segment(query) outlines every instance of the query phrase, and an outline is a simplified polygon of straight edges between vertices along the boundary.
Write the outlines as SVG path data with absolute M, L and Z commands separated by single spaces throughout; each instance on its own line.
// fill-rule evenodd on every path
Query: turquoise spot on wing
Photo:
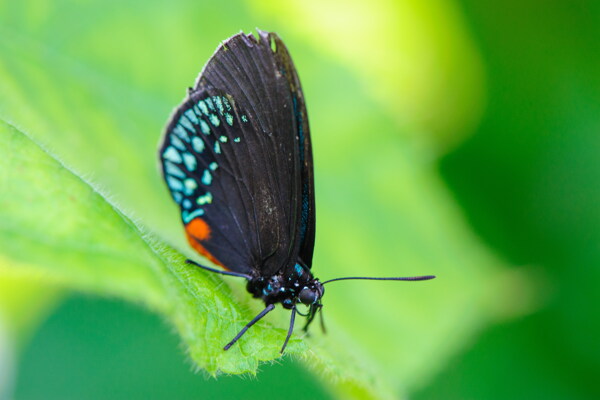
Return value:
M 295 267 L 296 272 L 298 276 L 301 276 L 303 273 L 303 269 L 301 265 L 300 264 L 296 264 Z
M 180 150 L 185 151 L 186 148 L 182 141 L 176 136 L 174 135 L 170 135 L 171 144 Z
M 188 109 L 188 110 L 184 112 L 185 116 L 194 124 L 198 124 L 198 119 L 193 109 Z
M 196 168 L 197 162 L 195 157 L 189 153 L 183 153 L 183 160 L 186 167 L 189 171 L 194 171 Z
M 191 201 L 189 199 L 185 199 L 182 204 L 182 206 L 186 209 L 190 209 L 192 205 Z
M 248 119 L 246 115 L 242 115 L 241 118 L 242 121 L 246 123 L 247 121 L 248 123 Z
M 209 117 L 209 119 L 213 126 L 218 127 L 220 125 L 220 121 L 216 114 L 210 114 Z
M 207 106 L 204 101 L 200 101 L 199 100 L 198 105 L 201 110 L 203 114 L 208 115 L 209 112 Z
M 179 120 L 179 123 L 189 130 L 190 132 L 195 133 L 195 130 L 192 124 L 187 118 L 185 115 L 182 115 Z
M 177 204 L 180 204 L 183 198 L 183 195 L 179 192 L 171 192 L 173 197 L 173 198 Z
M 183 181 L 184 189 L 184 194 L 188 196 L 192 194 L 194 190 L 198 187 L 197 182 L 193 179 L 192 178 L 188 178 Z
M 199 137 L 196 136 L 192 138 L 192 146 L 195 151 L 199 153 L 202 153 L 205 148 L 205 145 L 203 140 Z
M 199 205 L 211 204 L 213 199 L 212 193 L 208 192 L 207 193 L 199 197 L 198 196 L 197 203 Z
M 189 141 L 189 137 L 187 132 L 179 123 L 173 130 L 173 131 L 177 136 L 183 140 L 188 141 Z
M 226 122 L 231 126 L 233 126 L 233 120 L 234 122 L 233 116 L 229 113 L 225 113 Z
M 236 137 L 235 139 L 234 137 L 234 142 L 239 143 L 241 141 L 240 137 Z
M 215 111 L 215 107 L 211 99 L 210 98 L 206 98 L 208 99 L 205 99 L 205 101 L 207 105 L 210 110 Z
M 221 98 L 223 99 L 223 104 L 224 104 L 226 109 L 229 111 L 231 111 L 232 108 L 230 103 L 226 97 Z
M 209 126 L 204 120 L 200 120 L 200 125 L 202 133 L 206 135 L 209 135 L 211 131 Z
M 217 140 L 214 145 L 214 149 L 215 153 L 220 154 L 221 154 L 221 151 L 220 144 Z
M 209 164 L 209 168 L 213 171 L 214 171 L 218 168 L 218 164 L 216 162 L 212 162 Z
M 222 143 L 226 143 L 228 140 L 228 138 L 227 137 L 222 135 L 222 136 L 219 137 L 219 139 Z
M 181 181 L 171 176 L 167 176 L 166 178 L 167 184 L 172 191 L 180 191 L 183 189 L 183 185 Z
M 217 108 L 220 115 L 222 115 L 224 111 L 224 107 L 222 102 L 221 97 L 217 96 L 213 96 L 213 98 L 212 98 Z
M 186 211 L 182 211 L 182 219 L 185 224 L 189 223 L 191 221 L 195 218 L 204 215 L 204 210 L 202 209 L 196 209 L 190 213 Z
M 186 174 L 177 166 L 171 162 L 169 161 L 165 161 L 165 170 L 168 175 L 170 175 L 181 178 L 185 178 Z
M 163 158 L 167 160 L 171 161 L 175 163 L 180 163 L 182 162 L 182 158 L 180 154 L 173 146 L 168 146 L 163 153 Z
M 201 180 L 204 185 L 210 185 L 212 182 L 212 176 L 209 170 L 204 170 Z

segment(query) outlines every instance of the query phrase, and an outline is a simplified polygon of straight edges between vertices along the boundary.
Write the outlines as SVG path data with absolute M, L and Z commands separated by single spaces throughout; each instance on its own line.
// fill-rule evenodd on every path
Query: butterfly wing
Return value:
M 301 167 L 301 218 L 299 230 L 300 242 L 299 257 L 307 267 L 311 268 L 315 238 L 315 210 L 314 183 L 312 149 L 308 119 L 303 92 L 298 75 L 286 47 L 278 36 L 274 35 L 274 42 L 286 67 L 287 75 L 291 90 L 299 143 L 299 152 Z
M 251 35 L 237 34 L 223 43 L 208 62 L 188 96 L 171 117 L 160 150 L 164 177 L 174 200 L 179 204 L 189 243 L 201 254 L 227 269 L 249 274 L 271 275 L 295 262 L 300 251 L 306 247 L 307 238 L 314 241 L 314 208 L 303 205 L 312 191 L 312 159 L 305 154 L 311 150 L 303 98 L 294 68 L 284 45 L 275 35 L 259 31 L 259 40 Z M 311 183 L 307 187 L 303 180 L 310 176 Z M 310 175 L 306 170 L 306 161 L 311 165 Z M 309 224 L 311 209 L 313 222 Z

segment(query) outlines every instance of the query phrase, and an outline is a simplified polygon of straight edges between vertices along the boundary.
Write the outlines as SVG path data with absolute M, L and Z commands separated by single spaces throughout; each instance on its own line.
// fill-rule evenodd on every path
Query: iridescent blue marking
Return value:
M 198 105 L 201 110 L 203 114 L 208 115 L 209 112 L 207 107 L 204 101 L 200 101 L 199 100 Z
M 196 168 L 197 162 L 195 157 L 189 153 L 185 152 L 187 153 L 183 153 L 183 160 L 186 167 L 189 171 L 194 171 Z
M 191 178 L 186 178 L 183 183 L 184 187 L 184 194 L 189 197 L 198 186 L 196 181 L 195 180 Z
M 182 219 L 185 224 L 187 224 L 195 218 L 204 215 L 204 210 L 202 209 L 197 209 L 189 213 L 187 211 L 183 211 L 182 214 Z
M 163 153 L 163 158 L 167 160 L 171 161 L 175 163 L 181 163 L 182 159 L 180 153 L 172 146 L 168 146 Z
M 213 96 L 213 100 L 216 105 L 217 108 L 220 115 L 223 115 L 224 111 L 223 103 L 222 102 L 221 97 L 217 96 Z
M 216 162 L 212 162 L 209 164 L 209 168 L 213 171 L 214 171 L 218 168 L 218 164 Z
M 191 201 L 189 199 L 185 199 L 182 204 L 182 206 L 186 209 L 190 209 L 192 205 Z
M 212 182 L 212 176 L 209 170 L 204 170 L 201 180 L 204 185 L 210 185 Z
M 209 126 L 204 120 L 200 120 L 200 125 L 202 133 L 206 135 L 209 135 L 211 131 Z
M 183 125 L 186 129 L 187 128 L 190 132 L 195 133 L 195 128 L 194 130 L 192 123 L 184 116 L 186 115 L 181 115 L 179 120 L 179 124 Z
M 215 108 L 213 103 L 211 99 L 210 98 L 206 98 L 208 99 L 205 99 L 205 101 L 207 105 L 210 110 L 215 111 Z
M 209 119 L 213 126 L 218 127 L 220 125 L 220 121 L 216 114 L 210 114 L 209 117 Z
M 273 292 L 273 288 L 271 284 L 268 284 L 267 287 L 264 288 L 262 292 L 266 296 Z
M 194 124 L 198 124 L 198 119 L 194 110 L 190 108 L 186 111 L 184 113 L 189 120 Z
M 189 137 L 187 132 L 181 125 L 177 124 L 173 131 L 177 136 L 183 140 L 190 142 L 189 141 Z
M 226 122 L 231 126 L 233 126 L 233 120 L 234 122 L 233 116 L 229 113 L 225 113 Z
M 214 149 L 215 153 L 220 154 L 221 154 L 221 151 L 220 144 L 217 140 L 214 145 Z
M 171 144 L 181 151 L 185 151 L 186 149 L 186 148 L 182 141 L 176 136 L 172 134 L 170 137 Z
M 219 139 L 222 143 L 226 143 L 228 140 L 228 138 L 227 137 L 222 135 L 222 136 L 219 137 Z
M 192 146 L 195 152 L 201 153 L 204 151 L 205 147 L 204 141 L 199 137 L 196 136 L 192 138 Z
M 305 237 L 308 223 L 309 215 L 309 202 L 308 193 L 309 189 L 308 182 L 304 182 L 302 190 L 302 203 L 300 227 L 301 233 L 301 241 L 303 241 Z
M 242 115 L 241 118 L 241 119 L 244 123 L 248 122 L 248 119 L 246 115 Z
M 295 266 L 295 270 L 298 276 L 301 276 L 302 275 L 304 271 L 301 265 L 297 263 Z
M 240 137 L 236 137 L 235 139 L 234 137 L 234 142 L 239 143 L 241 141 Z
M 177 166 L 171 162 L 169 161 L 165 161 L 165 170 L 168 175 L 171 175 L 180 178 L 185 178 L 186 174 Z
M 177 204 L 180 204 L 183 198 L 183 195 L 179 192 L 172 192 L 172 195 L 174 199 Z
M 209 192 L 205 192 L 207 193 L 203 195 L 198 197 L 196 202 L 197 202 L 198 205 L 203 205 L 212 203 L 213 197 L 211 193 Z
M 181 181 L 171 176 L 167 176 L 166 178 L 169 188 L 173 191 L 180 191 L 183 189 L 183 185 Z

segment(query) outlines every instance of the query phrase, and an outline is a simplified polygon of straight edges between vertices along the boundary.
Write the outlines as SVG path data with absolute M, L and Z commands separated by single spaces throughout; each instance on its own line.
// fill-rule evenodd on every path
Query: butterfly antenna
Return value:
M 434 279 L 437 276 L 431 275 L 425 275 L 427 276 L 405 277 L 345 277 L 337 278 L 325 281 L 320 283 L 324 284 L 336 281 L 347 280 L 371 280 L 394 281 L 421 281 Z

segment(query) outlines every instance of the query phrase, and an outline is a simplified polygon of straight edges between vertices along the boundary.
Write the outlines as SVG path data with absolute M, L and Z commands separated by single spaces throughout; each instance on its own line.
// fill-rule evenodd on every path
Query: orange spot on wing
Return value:
M 195 218 L 186 225 L 185 227 L 187 239 L 192 248 L 215 264 L 227 269 L 224 265 L 211 254 L 200 242 L 210 238 L 211 231 L 209 226 L 202 218 Z
M 211 231 L 209 225 L 201 218 L 196 218 L 191 221 L 185 226 L 186 232 L 190 235 L 194 236 L 198 240 L 203 241 L 201 240 L 206 240 L 210 238 Z

